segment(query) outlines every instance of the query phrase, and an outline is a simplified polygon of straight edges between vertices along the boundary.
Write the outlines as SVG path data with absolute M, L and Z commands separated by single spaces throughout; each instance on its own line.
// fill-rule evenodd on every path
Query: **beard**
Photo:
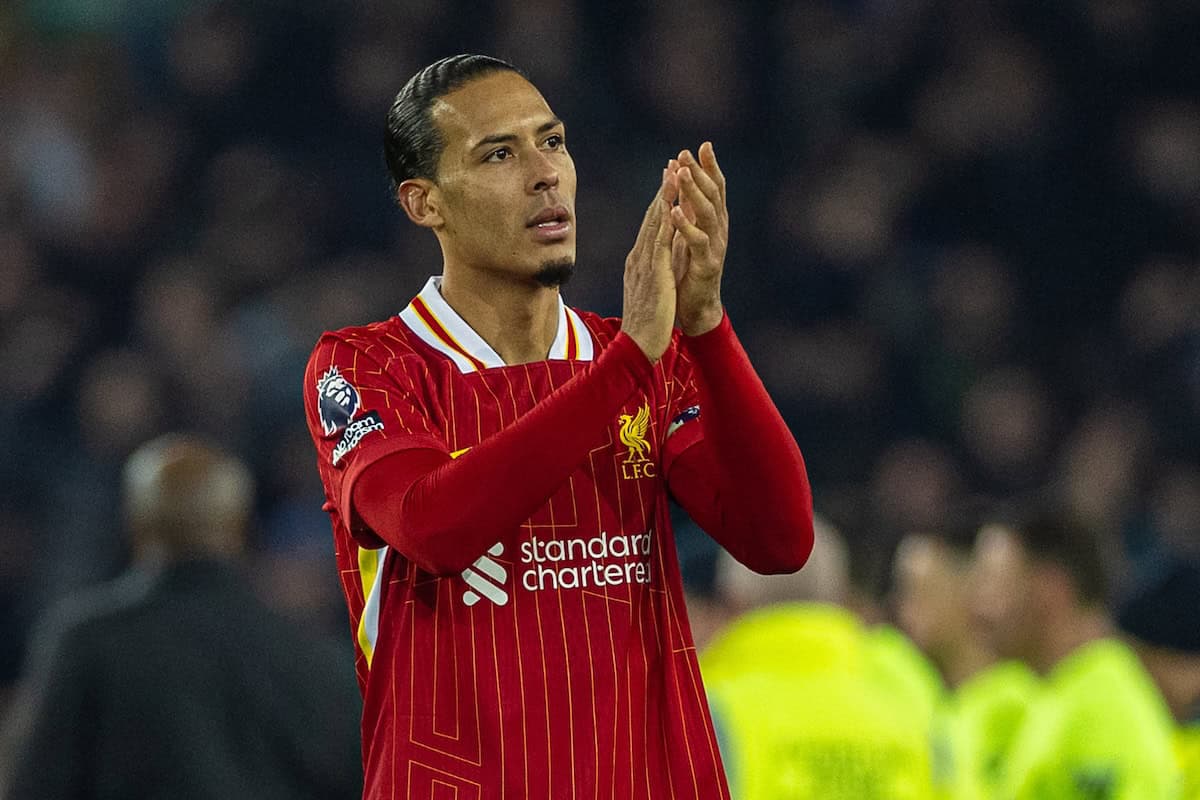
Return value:
M 573 274 L 575 263 L 571 257 L 544 262 L 533 275 L 533 279 L 542 286 L 548 288 L 558 288 L 567 283 Z

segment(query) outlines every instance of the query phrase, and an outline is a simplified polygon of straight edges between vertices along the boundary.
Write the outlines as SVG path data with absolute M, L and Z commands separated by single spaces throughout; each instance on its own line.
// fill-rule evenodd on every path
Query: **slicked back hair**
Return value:
M 461 54 L 442 59 L 425 67 L 412 76 L 395 97 L 386 117 L 384 153 L 394 192 L 403 181 L 418 177 L 436 180 L 437 162 L 445 143 L 432 118 L 431 107 L 438 98 L 450 93 L 472 80 L 495 72 L 510 71 L 526 77 L 520 69 L 500 59 L 478 54 Z

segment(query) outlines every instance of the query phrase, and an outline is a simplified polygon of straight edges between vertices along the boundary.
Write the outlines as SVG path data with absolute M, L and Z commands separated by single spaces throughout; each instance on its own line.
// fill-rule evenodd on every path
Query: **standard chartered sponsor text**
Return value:
M 534 592 L 549 589 L 597 588 L 631 583 L 646 584 L 650 582 L 650 573 L 648 560 L 652 531 L 639 534 L 610 536 L 605 532 L 590 538 L 544 540 L 535 536 L 520 545 L 521 563 L 531 566 L 521 574 L 522 587 Z M 630 559 L 619 563 L 604 563 L 608 559 Z

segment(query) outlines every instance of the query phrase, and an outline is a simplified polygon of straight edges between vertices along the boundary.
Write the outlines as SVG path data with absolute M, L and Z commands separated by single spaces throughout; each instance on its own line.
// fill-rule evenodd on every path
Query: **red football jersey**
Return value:
M 495 530 L 494 544 L 460 575 L 439 578 L 421 570 L 403 554 L 351 528 L 350 489 L 364 467 L 401 448 L 437 448 L 456 456 L 511 424 L 582 369 L 617 335 L 620 322 L 560 306 L 558 332 L 547 361 L 509 367 L 443 300 L 435 277 L 400 315 L 386 321 L 323 335 L 310 360 L 305 380 L 305 403 L 333 527 L 336 553 L 358 653 L 358 675 L 364 696 L 363 742 L 367 798 L 728 798 L 728 793 L 686 615 L 664 480 L 674 457 L 700 438 L 696 391 L 687 357 L 674 344 L 655 367 L 655 382 L 628 402 L 593 449 L 542 508 L 516 530 Z

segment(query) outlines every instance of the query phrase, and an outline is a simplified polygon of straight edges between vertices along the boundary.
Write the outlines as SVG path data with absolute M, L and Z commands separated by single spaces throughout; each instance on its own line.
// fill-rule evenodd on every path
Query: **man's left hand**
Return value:
M 677 160 L 672 160 L 673 180 L 678 188 L 679 203 L 671 212 L 676 231 L 674 236 L 672 266 L 675 273 L 677 289 L 677 319 L 684 334 L 692 336 L 699 335 L 715 328 L 723 317 L 720 287 L 728 241 L 729 226 L 725 178 L 717 162 L 711 142 L 704 142 L 698 150 L 698 159 L 688 150 L 681 151 Z

